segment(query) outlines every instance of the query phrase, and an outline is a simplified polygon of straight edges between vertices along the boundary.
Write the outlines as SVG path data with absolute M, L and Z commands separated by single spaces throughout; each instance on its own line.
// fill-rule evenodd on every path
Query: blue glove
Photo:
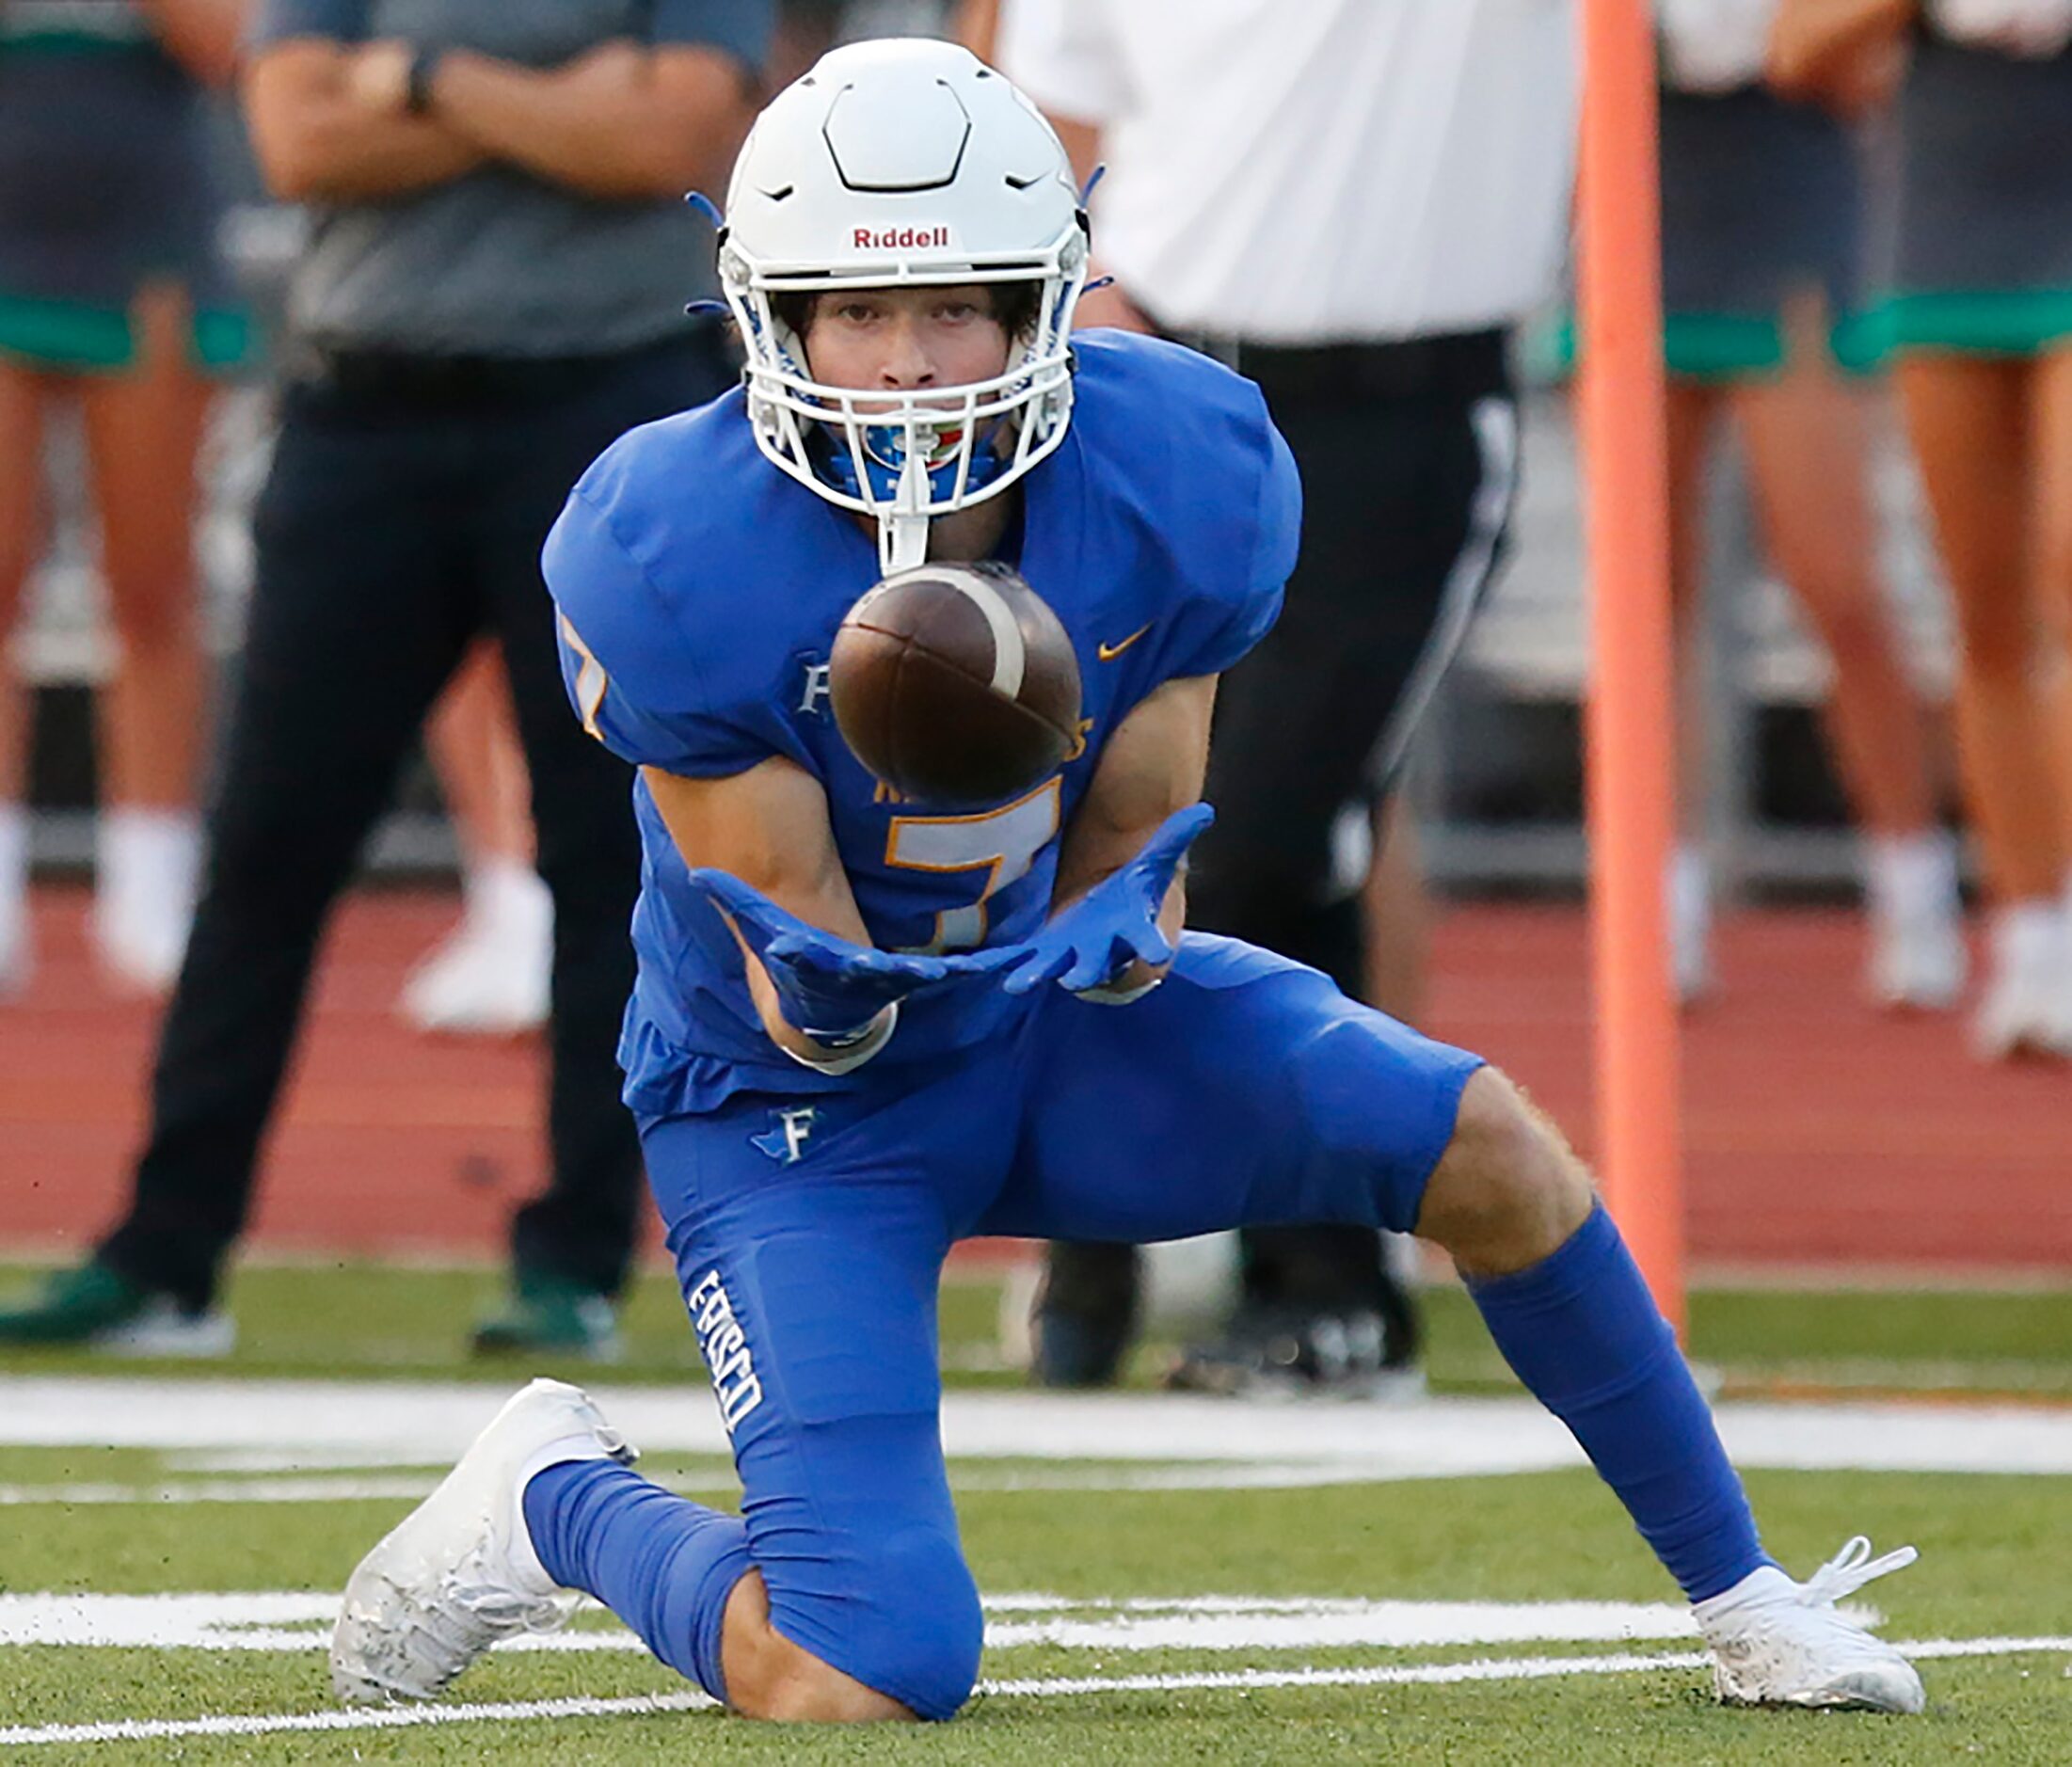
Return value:
M 1070 992 L 1080 993 L 1106 985 L 1138 959 L 1156 966 L 1173 957 L 1173 947 L 1158 928 L 1157 916 L 1181 861 L 1192 842 L 1214 821 L 1215 811 L 1205 804 L 1197 804 L 1170 816 L 1138 854 L 1015 947 L 1002 984 L 1006 992 L 1019 995 L 1053 979 Z
M 786 1021 L 818 1042 L 837 1043 L 865 1029 L 883 1010 L 917 991 L 996 969 L 1013 957 L 1016 947 L 945 957 L 891 952 L 855 945 L 804 922 L 729 873 L 709 868 L 692 868 L 689 881 L 730 918 L 771 978 Z

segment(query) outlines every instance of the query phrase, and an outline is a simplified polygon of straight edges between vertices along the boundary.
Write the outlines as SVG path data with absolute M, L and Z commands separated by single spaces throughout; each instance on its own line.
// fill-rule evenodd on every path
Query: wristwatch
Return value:
M 409 62 L 405 90 L 405 109 L 410 115 L 422 116 L 431 112 L 433 97 L 432 87 L 444 51 L 437 47 L 420 46 L 414 49 Z

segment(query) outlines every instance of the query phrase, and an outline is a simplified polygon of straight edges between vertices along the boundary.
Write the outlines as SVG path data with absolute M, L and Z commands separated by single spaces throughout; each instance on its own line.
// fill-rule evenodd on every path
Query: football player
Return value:
M 578 715 L 640 771 L 639 978 L 620 1049 L 653 1187 L 746 1493 L 739 1519 L 669 1493 L 629 1470 L 626 1445 L 582 1393 L 539 1381 L 507 1405 L 438 1491 L 370 1554 L 348 1586 L 331 1659 L 343 1697 L 429 1696 L 500 1637 L 554 1623 L 579 1590 L 601 1599 L 665 1662 L 742 1713 L 779 1719 L 948 1718 L 975 1685 L 983 1624 L 961 1547 L 938 1435 L 937 1279 L 951 1244 L 974 1234 L 1149 1241 L 1258 1222 L 1354 1221 L 1423 1234 L 1449 1250 L 1510 1365 L 1575 1436 L 1693 1603 L 1729 1701 L 1920 1709 L 1914 1669 L 1833 1603 L 1914 1555 L 1852 1547 L 1803 1585 L 1770 1562 L 1700 1394 L 1618 1232 L 1562 1138 L 1498 1072 L 1344 997 L 1318 973 L 1235 942 L 1182 933 L 1185 850 L 1209 818 L 1199 804 L 1216 677 L 1267 629 L 1297 549 L 1299 489 L 1255 388 L 1199 355 L 1135 335 L 1067 332 L 1086 274 L 1086 222 L 1057 137 L 1008 82 L 954 46 L 902 40 L 839 49 L 770 103 L 741 156 L 719 244 L 723 280 L 749 358 L 744 390 L 623 438 L 578 486 L 546 551 Z M 888 799 L 845 746 L 828 711 L 828 648 L 844 613 L 884 570 L 924 556 L 1012 561 L 1073 633 L 1085 683 L 1085 743 L 1056 775 L 1013 801 L 950 817 Z

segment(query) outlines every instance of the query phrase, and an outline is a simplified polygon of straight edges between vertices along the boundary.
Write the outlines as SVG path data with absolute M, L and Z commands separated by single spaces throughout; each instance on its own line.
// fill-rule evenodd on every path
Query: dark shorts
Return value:
M 1830 317 L 1826 340 L 1830 358 L 1851 373 L 1871 372 L 1879 361 L 1879 334 L 1866 310 L 1867 192 L 1859 146 L 1847 127 L 1818 106 L 1789 103 L 1754 87 L 1718 95 L 1662 92 L 1661 151 L 1665 353 L 1667 371 L 1676 378 L 1723 384 L 1775 375 L 1788 365 L 1793 348 L 1785 310 L 1798 297 L 1818 293 Z M 1565 315 L 1536 350 L 1552 373 L 1571 373 L 1579 357 L 1576 322 Z
M 137 364 L 139 347 L 137 329 L 132 312 L 74 302 L 31 299 L 0 293 L 0 365 L 12 361 L 36 371 L 65 374 L 122 373 Z M 254 331 L 247 316 L 241 309 L 225 307 L 194 311 L 184 344 L 190 365 L 209 374 L 230 374 L 250 361 Z
M 1926 36 L 1921 42 L 1900 107 L 1903 146 L 1897 267 L 1884 322 L 1893 346 L 2022 357 L 2072 342 L 2072 49 L 2047 60 L 2028 60 L 1967 49 Z
M 117 372 L 134 364 L 137 347 L 131 311 L 141 291 L 168 282 L 183 290 L 195 315 L 187 346 L 194 364 L 210 371 L 234 367 L 247 357 L 249 330 L 216 249 L 224 199 L 215 181 L 204 99 L 190 78 L 150 45 L 91 49 L 14 45 L 0 47 L 0 357 L 58 372 Z

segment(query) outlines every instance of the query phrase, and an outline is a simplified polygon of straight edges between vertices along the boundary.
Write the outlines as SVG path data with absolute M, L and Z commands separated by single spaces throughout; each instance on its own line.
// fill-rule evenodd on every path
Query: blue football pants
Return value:
M 1167 983 L 1126 1008 L 1088 1004 L 1055 989 L 1011 1035 L 911 1075 L 891 1062 L 860 1070 L 852 1089 L 830 1094 L 739 1093 L 714 1112 L 643 1122 L 649 1177 L 734 1447 L 750 1552 L 769 1589 L 773 1623 L 792 1643 L 929 1717 L 954 1712 L 975 1681 L 982 1628 L 977 1591 L 964 1560 L 940 1443 L 936 1312 L 940 1267 L 956 1239 L 981 1234 L 1147 1242 L 1249 1225 L 1333 1221 L 1410 1231 L 1478 1061 L 1346 998 L 1320 974 L 1232 940 L 1188 934 Z

